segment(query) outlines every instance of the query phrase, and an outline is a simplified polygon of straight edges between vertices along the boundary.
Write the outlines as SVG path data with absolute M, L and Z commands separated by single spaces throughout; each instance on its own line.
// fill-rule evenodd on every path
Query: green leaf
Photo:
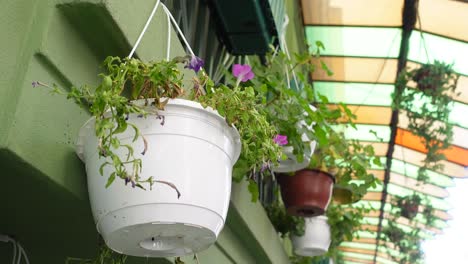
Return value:
M 134 125 L 133 124 L 129 124 L 134 130 L 135 132 L 132 142 L 135 142 L 138 138 L 140 134 L 140 132 L 138 128 Z
M 327 146 L 328 144 L 327 134 L 320 126 L 316 126 L 314 127 L 315 131 L 315 135 L 317 139 L 319 146 Z
M 116 134 L 122 133 L 126 130 L 128 125 L 127 122 L 123 121 L 124 122 L 119 122 L 117 129 L 116 130 L 115 129 L 113 133 Z
M 256 182 L 250 179 L 249 178 L 249 182 L 248 189 L 251 194 L 251 202 L 256 202 L 258 199 L 259 195 L 259 191 L 258 186 Z
M 109 162 L 105 162 L 100 166 L 99 171 L 100 175 L 103 176 L 103 171 L 105 166 L 111 164 Z
M 120 140 L 118 138 L 114 137 L 113 136 L 110 140 L 112 147 L 116 149 L 120 147 Z
M 112 184 L 116 177 L 116 172 L 112 172 L 107 181 L 105 188 L 107 188 Z

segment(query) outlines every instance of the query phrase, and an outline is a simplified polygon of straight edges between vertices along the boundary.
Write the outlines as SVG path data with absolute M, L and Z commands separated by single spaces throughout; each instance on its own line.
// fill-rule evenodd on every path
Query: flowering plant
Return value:
M 257 93 L 261 95 L 267 118 L 270 123 L 277 128 L 280 135 L 275 138 L 277 142 L 281 141 L 284 145 L 292 147 L 295 156 L 298 162 L 302 162 L 304 157 L 312 157 L 309 167 L 332 173 L 336 176 L 336 183 L 342 187 L 350 190 L 353 194 L 354 201 L 363 196 L 371 186 L 375 186 L 377 179 L 366 171 L 373 163 L 380 166 L 380 160 L 375 156 L 372 146 L 362 144 L 356 140 L 347 140 L 340 130 L 344 127 L 355 127 L 353 121 L 356 117 L 344 103 L 332 104 L 326 96 L 316 93 L 308 79 L 309 74 L 317 69 L 311 60 L 319 60 L 320 52 L 323 48 L 323 44 L 318 41 L 316 51 L 312 54 L 296 54 L 290 59 L 284 52 L 272 53 L 266 57 L 266 66 L 256 62 L 253 68 L 256 78 L 252 80 Z M 309 142 L 313 140 L 318 143 L 314 154 L 311 156 L 311 146 Z M 320 63 L 321 69 L 332 75 L 331 71 L 324 63 Z M 360 181 L 352 181 L 352 177 Z M 304 140 L 304 134 L 308 140 Z
M 234 168 L 234 179 L 239 180 L 250 170 L 259 170 L 265 161 L 276 161 L 280 155 L 280 147 L 273 141 L 277 131 L 267 122 L 257 96 L 251 87 L 242 88 L 238 87 L 230 88 L 224 85 L 215 85 L 202 69 L 203 61 L 195 56 L 186 56 L 162 61 L 145 63 L 138 59 L 130 58 L 108 57 L 104 62 L 105 73 L 100 74 L 102 81 L 97 87 L 93 88 L 86 85 L 79 88 L 73 87 L 67 96 L 81 106 L 87 108 L 95 119 L 95 132 L 99 143 L 98 148 L 99 156 L 104 159 L 100 171 L 101 175 L 105 166 L 112 166 L 114 170 L 109 176 L 106 187 L 113 183 L 116 178 L 122 179 L 126 184 L 131 183 L 131 187 L 139 187 L 145 189 L 144 184 L 149 184 L 150 189 L 155 182 L 167 184 L 177 190 L 176 186 L 167 182 L 158 181 L 152 177 L 143 180 L 139 173 L 142 167 L 142 161 L 133 154 L 137 151 L 144 155 L 148 150 L 145 144 L 144 149 L 134 150 L 131 145 L 122 144 L 117 136 L 128 129 L 133 129 L 135 134 L 133 141 L 141 137 L 145 141 L 144 137 L 136 126 L 127 122 L 129 114 L 135 114 L 141 118 L 155 118 L 155 122 L 160 122 L 164 125 L 164 117 L 158 114 L 158 110 L 163 110 L 169 99 L 184 96 L 199 102 L 205 107 L 216 109 L 221 116 L 225 117 L 227 123 L 236 127 L 241 137 L 242 150 L 239 159 Z M 187 95 L 182 81 L 184 76 L 179 66 L 185 64 L 185 68 L 191 69 L 199 74 L 192 79 L 193 86 Z M 33 86 L 46 86 L 51 88 L 54 93 L 65 94 L 60 88 L 39 82 L 33 82 Z M 116 154 L 118 149 L 125 149 L 128 154 L 124 160 Z M 145 99 L 144 106 L 133 103 L 137 99 Z M 253 78 L 240 73 L 239 82 L 246 78 Z

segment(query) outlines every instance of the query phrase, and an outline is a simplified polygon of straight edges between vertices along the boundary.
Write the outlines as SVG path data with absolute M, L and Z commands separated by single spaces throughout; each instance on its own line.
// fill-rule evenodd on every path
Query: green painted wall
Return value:
M 31 83 L 35 81 L 58 84 L 62 87 L 85 84 L 94 84 L 98 81 L 99 63 L 108 55 L 126 56 L 153 6 L 154 1 L 128 0 L 49 1 L 43 0 L 3 0 L 0 12 L 0 31 L 2 38 L 0 45 L 0 177 L 0 233 L 14 235 L 26 249 L 32 263 L 64 263 L 65 256 L 92 257 L 96 252 L 97 235 L 88 202 L 84 166 L 74 154 L 74 142 L 79 128 L 88 117 L 87 112 L 60 96 L 50 96 L 45 88 L 32 88 Z M 261 206 L 250 202 L 246 187 L 234 184 L 227 223 L 216 244 L 198 255 L 202 263 L 289 263 L 284 248 Z M 166 18 L 159 12 L 136 53 L 141 59 L 160 59 L 165 56 L 166 28 Z M 9 263 L 11 259 L 12 245 L 0 243 L 0 263 Z M 174 31 L 172 37 L 172 55 L 184 53 Z M 163 259 L 148 260 L 134 258 L 129 263 L 170 263 Z M 188 263 L 194 262 L 187 258 Z

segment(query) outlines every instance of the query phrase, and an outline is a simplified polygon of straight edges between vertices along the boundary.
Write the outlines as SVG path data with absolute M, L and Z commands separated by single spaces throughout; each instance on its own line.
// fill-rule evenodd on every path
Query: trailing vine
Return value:
M 443 151 L 449 148 L 453 135 L 453 127 L 449 122 L 449 117 L 452 107 L 458 76 L 452 69 L 452 65 L 448 65 L 443 62 L 436 61 L 432 64 L 424 64 L 419 68 L 405 71 L 399 74 L 396 85 L 398 87 L 404 88 L 402 93 L 393 93 L 393 108 L 405 111 L 409 121 L 408 130 L 421 138 L 421 142 L 427 151 L 427 155 L 423 161 L 423 165 L 419 168 L 417 180 L 424 182 L 428 180 L 427 170 L 443 170 L 443 165 L 439 163 L 446 158 Z M 416 85 L 415 89 L 408 88 L 409 82 L 414 82 Z

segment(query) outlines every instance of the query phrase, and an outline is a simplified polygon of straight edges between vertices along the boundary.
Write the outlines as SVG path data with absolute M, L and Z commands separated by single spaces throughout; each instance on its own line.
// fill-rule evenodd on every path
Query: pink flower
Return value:
M 239 81 L 245 82 L 252 79 L 254 76 L 254 72 L 253 74 L 251 66 L 247 65 L 248 64 L 243 65 L 239 64 L 234 64 L 233 67 L 233 75 L 238 78 Z
M 288 144 L 288 140 L 286 135 L 281 135 L 279 134 L 275 136 L 274 141 L 277 144 L 281 146 L 286 145 Z

